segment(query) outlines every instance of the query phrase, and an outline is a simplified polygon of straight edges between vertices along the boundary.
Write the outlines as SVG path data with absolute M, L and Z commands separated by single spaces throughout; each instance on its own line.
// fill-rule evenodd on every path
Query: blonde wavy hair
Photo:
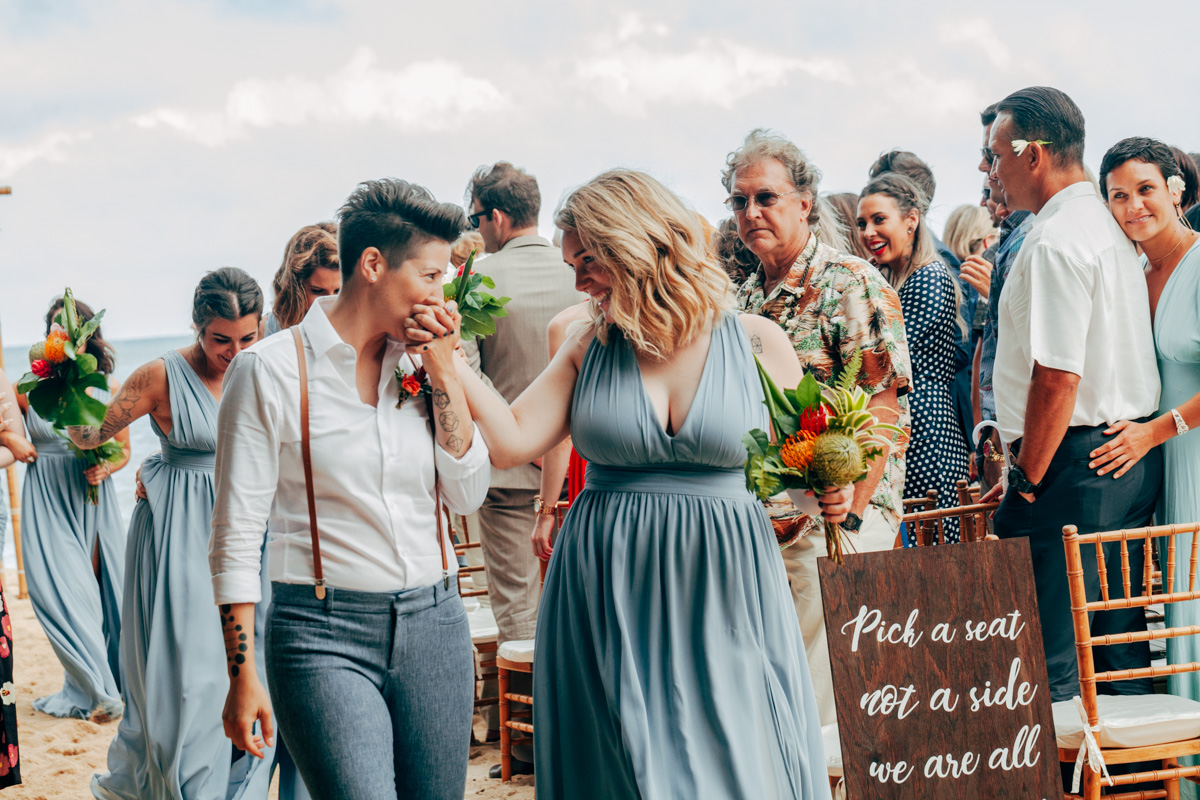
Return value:
M 984 253 L 987 238 L 998 233 L 987 210 L 981 206 L 964 204 L 957 207 L 950 215 L 945 225 L 943 239 L 952 252 L 962 261 L 971 255 Z
M 570 193 L 555 213 L 554 222 L 560 230 L 576 232 L 612 285 L 610 308 L 613 323 L 639 352 L 662 360 L 702 332 L 721 314 L 733 307 L 730 280 L 715 260 L 698 215 L 654 177 L 641 172 L 619 169 L 606 172 Z M 594 329 L 602 344 L 608 343 L 609 326 L 594 300 L 590 303 Z

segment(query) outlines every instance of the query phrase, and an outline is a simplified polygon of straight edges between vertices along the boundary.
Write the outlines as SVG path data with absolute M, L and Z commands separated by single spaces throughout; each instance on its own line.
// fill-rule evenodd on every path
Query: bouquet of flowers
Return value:
M 16 386 L 17 391 L 24 394 L 37 414 L 60 433 L 78 457 L 83 459 L 89 467 L 121 461 L 123 450 L 120 444 L 111 440 L 93 450 L 81 450 L 70 443 L 62 432 L 67 426 L 82 426 L 101 427 L 107 410 L 106 405 L 87 394 L 88 388 L 109 389 L 107 377 L 97 371 L 97 359 L 83 350 L 87 341 L 97 329 L 104 314 L 103 309 L 87 322 L 80 323 L 72 291 L 68 286 L 64 293 L 64 303 L 44 341 L 33 344 L 29 353 L 31 371 L 23 376 Z M 87 500 L 93 504 L 98 503 L 98 487 L 88 485 Z
M 466 262 L 459 268 L 455 277 L 444 285 L 444 295 L 446 300 L 454 300 L 462 317 L 461 330 L 461 340 L 471 341 L 478 337 L 490 335 L 496 332 L 495 318 L 508 316 L 508 312 L 504 307 L 511 299 L 507 297 L 497 298 L 490 294 L 479 289 L 481 285 L 489 289 L 495 289 L 495 282 L 490 277 L 475 273 L 472 268 L 477 250 L 472 251 Z
M 742 438 L 748 453 L 745 469 L 747 487 L 762 500 L 786 490 L 824 492 L 827 488 L 856 483 L 867 476 L 869 462 L 886 454 L 894 435 L 905 435 L 899 426 L 880 422 L 868 409 L 869 397 L 856 383 L 861 364 L 861 352 L 856 352 L 832 386 L 821 385 L 809 372 L 795 389 L 781 391 L 758 362 L 758 371 L 768 409 L 771 432 L 754 429 Z M 840 563 L 843 557 L 841 526 L 825 522 L 828 556 Z

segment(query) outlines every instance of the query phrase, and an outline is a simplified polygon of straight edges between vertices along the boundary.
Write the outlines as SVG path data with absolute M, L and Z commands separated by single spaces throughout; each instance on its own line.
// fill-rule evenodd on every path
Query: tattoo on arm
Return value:
M 464 443 L 462 439 L 456 435 L 452 435 L 447 438 L 445 443 L 447 450 L 453 452 L 458 452 L 462 447 Z
M 763 345 L 761 338 L 758 334 L 753 334 L 750 339 L 753 354 L 761 354 L 764 352 Z
M 434 388 L 432 397 L 433 403 L 438 409 L 445 409 L 450 405 L 451 400 L 447 392 L 439 388 Z
M 440 413 L 438 419 L 442 430 L 449 433 L 457 430 L 460 424 L 460 420 L 453 411 L 447 410 Z
M 241 669 L 246 661 L 246 654 L 250 645 L 249 638 L 242 625 L 235 624 L 235 619 L 230 605 L 226 604 L 219 607 L 222 621 L 229 674 L 233 677 L 238 677 Z
M 144 367 L 136 370 L 124 384 L 118 394 L 110 403 L 101 427 L 83 426 L 74 429 L 77 436 L 73 438 L 77 445 L 86 448 L 95 448 L 112 438 L 116 433 L 126 428 L 136 419 L 135 410 L 137 405 L 148 392 L 151 382 L 150 370 Z

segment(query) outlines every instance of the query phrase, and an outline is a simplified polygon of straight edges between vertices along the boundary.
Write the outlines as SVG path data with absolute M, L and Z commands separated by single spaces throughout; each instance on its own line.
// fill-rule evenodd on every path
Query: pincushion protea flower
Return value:
M 817 435 L 809 431 L 801 430 L 786 440 L 780 447 L 780 457 L 784 464 L 790 468 L 798 470 L 807 470 L 813 461 L 814 445 Z
M 66 353 L 66 348 L 67 338 L 52 331 L 44 343 L 44 359 L 51 364 L 58 364 L 63 362 L 67 358 Z

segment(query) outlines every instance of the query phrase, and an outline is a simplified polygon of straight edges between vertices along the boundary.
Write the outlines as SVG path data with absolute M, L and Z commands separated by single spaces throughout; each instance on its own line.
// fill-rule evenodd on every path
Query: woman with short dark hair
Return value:
M 338 296 L 318 299 L 290 335 L 273 336 L 235 361 L 226 381 L 217 448 L 217 495 L 209 560 L 214 594 L 225 631 L 228 690 L 223 718 L 226 732 L 236 746 L 258 756 L 272 740 L 274 714 L 310 794 L 319 800 L 334 798 L 460 800 L 464 795 L 474 694 L 474 668 L 469 627 L 458 589 L 453 546 L 441 526 L 440 504 L 466 515 L 483 503 L 490 477 L 487 446 L 475 430 L 456 370 L 459 317 L 452 303 L 442 305 L 443 281 L 452 243 L 467 226 L 461 207 L 439 203 L 421 186 L 390 179 L 361 184 L 339 211 L 339 253 L 343 282 Z M 254 638 L 254 604 L 260 599 L 260 554 L 265 530 L 273 601 L 266 627 L 266 671 L 270 697 L 258 677 L 253 649 L 242 646 Z M 416 304 L 433 304 L 448 333 L 410 357 L 403 342 L 404 324 Z
M 258 340 L 263 295 L 257 283 L 243 270 L 226 267 L 204 275 L 194 293 L 192 316 L 198 340 L 136 369 L 110 402 L 102 427 L 68 427 L 70 438 L 82 449 L 94 448 L 148 414 L 162 449 L 142 462 L 139 485 L 143 494 L 130 518 L 121 646 L 126 710 L 108 753 L 108 773 L 94 777 L 91 792 L 101 800 L 152 798 L 186 800 L 223 800 L 227 797 L 266 798 L 269 774 L 265 765 L 235 751 L 222 735 L 217 699 L 224 691 L 222 632 L 208 609 L 211 597 L 206 566 L 214 495 L 213 471 L 217 415 L 224 375 L 237 354 Z
M 1200 237 L 1182 219 L 1188 193 L 1187 180 L 1169 146 L 1147 137 L 1130 137 L 1119 142 L 1106 153 L 1101 164 L 1100 183 L 1111 213 L 1128 237 L 1142 249 L 1161 388 L 1158 414 L 1148 422 L 1119 421 L 1104 432 L 1113 438 L 1091 454 L 1099 475 L 1111 474 L 1119 479 L 1152 449 L 1161 445 L 1164 463 L 1163 485 L 1155 516 L 1157 524 L 1186 523 L 1200 518 L 1200 497 L 1196 479 L 1200 472 L 1200 437 L 1187 432 L 1200 424 Z M 1174 664 L 1200 660 L 1200 646 L 1194 636 L 1167 640 L 1168 662 Z M 1167 605 L 1167 626 L 1200 624 L 1200 601 Z M 1168 675 L 1168 688 L 1174 694 L 1200 700 L 1200 673 Z M 1179 558 L 1175 579 L 1187 581 L 1187 558 Z M 1190 535 L 1184 535 L 1181 552 L 1188 552 Z

